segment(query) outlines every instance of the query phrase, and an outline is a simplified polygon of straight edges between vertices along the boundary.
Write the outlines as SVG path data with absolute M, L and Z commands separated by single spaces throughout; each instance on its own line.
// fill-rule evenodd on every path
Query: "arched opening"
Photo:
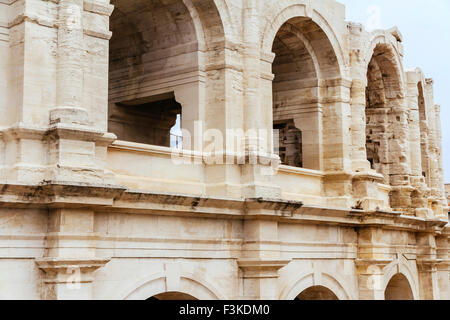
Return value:
M 399 147 L 395 145 L 394 141 L 400 145 L 400 137 L 396 136 L 395 130 L 407 124 L 407 119 L 397 112 L 402 103 L 403 95 L 401 88 L 401 81 L 399 70 L 396 64 L 394 54 L 387 44 L 378 44 L 375 49 L 367 70 L 366 107 L 366 143 L 367 159 L 370 163 L 372 168 L 385 177 L 385 183 L 389 184 L 391 175 L 399 174 L 402 171 L 391 171 L 391 164 L 395 164 L 397 168 L 405 167 L 407 160 L 406 155 L 401 153 Z
M 295 17 L 284 23 L 278 31 L 273 42 L 272 50 L 275 56 L 272 66 L 274 77 L 272 85 L 273 107 L 274 139 L 275 153 L 279 154 L 283 164 L 291 166 L 318 170 L 322 169 L 322 139 L 321 80 L 339 76 L 339 69 L 337 65 L 337 59 L 332 46 L 325 33 L 311 18 L 303 17 Z
M 136 0 L 132 2 L 125 0 L 111 0 L 115 8 L 110 19 L 111 30 L 113 34 L 110 41 L 109 56 L 109 102 L 108 123 L 109 131 L 116 134 L 119 140 L 170 147 L 180 146 L 181 142 L 179 134 L 181 127 L 188 130 L 193 134 L 193 122 L 201 119 L 199 98 L 202 87 L 202 76 L 199 70 L 199 61 L 202 54 L 196 28 L 190 12 L 182 0 L 167 1 L 159 0 Z
M 339 300 L 337 296 L 329 289 L 325 287 L 321 286 L 314 286 L 305 290 L 297 296 L 295 300 Z
M 414 299 L 411 287 L 406 277 L 402 274 L 397 274 L 390 280 L 386 288 L 385 293 L 385 300 L 414 300 Z
M 188 294 L 183 293 L 179 292 L 166 292 L 151 297 L 146 300 L 153 301 L 170 301 L 183 300 L 190 301 L 199 300 L 194 297 Z

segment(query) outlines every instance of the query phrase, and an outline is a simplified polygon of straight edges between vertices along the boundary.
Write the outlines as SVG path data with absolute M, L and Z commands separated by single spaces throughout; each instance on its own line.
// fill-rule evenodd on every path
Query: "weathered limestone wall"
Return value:
M 446 184 L 445 187 L 446 193 L 445 191 L 447 202 L 448 200 L 448 206 L 450 209 L 450 185 L 448 184 Z
M 420 69 L 404 70 L 402 36 L 397 28 L 367 32 L 361 25 L 345 21 L 345 7 L 333 0 L 156 0 L 152 1 L 104 0 L 0 0 L 0 213 L 0 271 L 0 298 L 18 299 L 144 299 L 170 292 L 202 299 L 294 299 L 306 290 L 304 297 L 335 297 L 339 299 L 401 299 L 399 287 L 408 299 L 448 299 L 450 295 L 448 266 L 449 230 L 443 176 L 440 110 L 433 97 L 433 83 Z M 168 131 L 174 124 L 181 105 L 182 126 L 184 154 L 168 148 Z M 288 159 L 283 166 L 274 150 L 273 127 L 288 122 L 290 130 L 283 141 Z

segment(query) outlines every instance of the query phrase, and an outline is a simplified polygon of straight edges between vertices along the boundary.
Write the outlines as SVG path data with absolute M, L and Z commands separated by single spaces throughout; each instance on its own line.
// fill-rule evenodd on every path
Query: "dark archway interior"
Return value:
M 339 300 L 335 294 L 332 291 L 325 287 L 321 286 L 314 286 L 305 290 L 299 295 L 297 296 L 296 300 Z
M 272 50 L 275 56 L 272 66 L 272 71 L 274 75 L 273 85 L 273 105 L 274 137 L 275 153 L 279 154 L 283 164 L 295 167 L 301 167 L 309 169 L 318 169 L 317 150 L 319 141 L 310 138 L 319 136 L 318 127 L 320 114 L 319 105 L 320 94 L 319 79 L 339 75 L 336 58 L 332 46 L 323 30 L 309 18 L 303 17 L 295 17 L 283 24 L 276 35 L 273 44 Z
M 154 296 L 146 300 L 153 301 L 166 301 L 164 300 L 172 301 L 181 300 L 192 301 L 199 300 L 194 297 L 188 294 L 183 293 L 179 292 L 165 292 L 167 293 L 162 293 Z
M 394 55 L 387 45 L 381 44 L 375 48 L 371 61 L 368 66 L 367 77 L 366 100 L 366 143 L 367 159 L 371 164 L 372 169 L 383 175 L 386 183 L 389 183 L 390 177 L 390 163 L 405 163 L 407 159 L 402 157 L 398 159 L 393 159 L 394 152 L 390 152 L 391 139 L 395 139 L 394 128 L 401 125 L 402 119 L 395 115 L 394 109 L 398 106 L 400 106 L 402 97 L 399 72 L 396 67 Z
M 179 75 L 198 69 L 198 53 L 199 45 L 194 23 L 188 10 L 182 0 L 173 0 L 169 1 L 159 0 L 134 0 L 131 6 L 129 0 L 111 0 L 114 7 L 110 20 L 110 28 L 112 32 L 109 49 L 109 95 L 108 130 L 117 135 L 119 140 L 169 147 L 171 143 L 171 130 L 180 128 L 181 124 L 182 107 L 175 99 L 174 92 L 161 92 L 167 91 L 166 84 Z
M 414 300 L 412 291 L 409 283 L 406 277 L 402 274 L 397 274 L 391 279 L 386 288 L 385 293 L 385 300 Z

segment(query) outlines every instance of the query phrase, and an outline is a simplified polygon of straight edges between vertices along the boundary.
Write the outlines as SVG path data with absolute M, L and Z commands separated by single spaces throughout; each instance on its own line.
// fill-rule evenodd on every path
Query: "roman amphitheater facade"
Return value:
M 448 256 L 449 246 L 448 209 L 444 189 L 439 106 L 433 101 L 433 82 L 418 69 L 407 70 L 403 64 L 402 34 L 397 28 L 367 32 L 362 25 L 345 21 L 345 6 L 329 0 L 133 0 L 0 0 L 0 298 L 15 299 L 442 299 L 450 298 Z M 182 136 L 172 132 L 179 122 Z

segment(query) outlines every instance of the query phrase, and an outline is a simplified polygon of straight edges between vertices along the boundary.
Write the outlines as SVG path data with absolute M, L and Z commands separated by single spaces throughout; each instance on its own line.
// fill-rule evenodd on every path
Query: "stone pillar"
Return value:
M 419 247 L 417 259 L 417 265 L 419 273 L 419 283 L 420 295 L 423 300 L 440 300 L 440 295 L 438 281 L 437 268 L 438 262 L 436 253 L 436 244 L 434 235 L 430 233 L 420 233 L 417 237 Z
M 410 152 L 411 174 L 411 185 L 414 189 L 411 201 L 412 207 L 409 212 L 419 217 L 429 218 L 430 214 L 428 211 L 428 200 L 427 198 L 428 192 L 425 180 L 422 174 L 422 159 L 421 136 L 419 102 L 419 93 L 417 85 L 419 81 L 419 75 L 416 71 L 407 73 L 407 94 L 406 98 L 409 109 L 409 140 Z
M 356 262 L 356 268 L 358 276 L 359 300 L 385 300 L 385 288 L 383 287 L 383 283 L 384 275 L 383 270 L 386 266 L 392 262 L 392 260 L 386 259 L 387 260 L 377 259 L 357 259 Z
M 350 95 L 351 81 L 346 79 L 323 80 L 320 85 L 321 89 L 320 100 L 323 112 L 323 169 L 326 174 L 324 180 L 325 184 L 324 186 L 326 195 L 329 199 L 328 205 L 348 208 L 354 205 L 351 197 L 352 191 L 352 168 L 351 151 L 352 139 L 350 131 L 351 121 Z
M 59 0 L 58 7 L 57 54 L 56 90 L 57 94 L 56 99 L 57 107 L 53 112 L 58 114 L 60 122 L 71 122 L 75 123 L 86 124 L 87 118 L 87 112 L 85 108 L 82 108 L 83 88 L 83 63 L 81 61 L 84 47 L 83 38 L 83 0 Z
M 445 231 L 443 235 L 436 236 L 435 243 L 436 241 L 437 254 L 437 258 L 439 262 L 437 266 L 438 281 L 440 293 L 441 300 L 450 300 L 450 273 L 449 266 L 450 268 L 449 249 L 448 251 L 449 245 L 449 238 Z
M 403 97 L 400 100 L 390 101 L 389 104 L 392 108 L 388 115 L 390 136 L 389 139 L 389 169 L 390 183 L 393 188 L 391 194 L 390 200 L 393 210 L 402 212 L 406 214 L 411 214 L 411 196 L 414 190 L 411 186 L 411 173 L 410 156 L 409 133 L 409 126 L 408 122 L 409 114 L 408 108 L 404 104 Z
M 447 204 L 445 195 L 444 174 L 443 152 L 442 149 L 442 132 L 440 112 L 440 105 L 434 105 L 435 119 L 436 123 L 435 127 L 436 129 L 436 137 L 437 141 L 436 142 L 438 161 L 438 175 L 436 193 L 436 198 L 438 199 L 438 203 L 436 207 L 437 211 L 436 214 L 437 216 L 445 219 L 448 217 Z
M 243 299 L 250 300 L 278 300 L 278 292 L 277 281 L 279 277 L 278 271 L 289 263 L 289 260 L 267 259 L 258 259 L 242 259 L 238 260 L 238 265 L 242 272 L 243 284 Z
M 428 144 L 429 149 L 428 152 L 430 159 L 430 183 L 431 193 L 429 201 L 432 203 L 432 208 L 436 216 L 441 216 L 442 209 L 441 205 L 442 201 L 441 171 L 440 164 L 440 147 L 441 143 L 439 138 L 440 134 L 440 120 L 436 119 L 436 111 L 433 90 L 434 92 L 433 79 L 426 79 L 425 84 L 425 96 L 427 108 L 427 118 L 429 127 Z M 446 217 L 447 213 L 444 214 Z
M 92 299 L 92 283 L 94 279 L 94 271 L 103 266 L 110 260 L 96 257 L 96 242 L 97 236 L 94 230 L 94 212 L 88 209 L 54 209 L 50 211 L 48 232 L 46 238 L 46 248 L 45 258 L 35 259 L 38 266 L 44 273 L 44 286 L 42 294 L 44 299 L 54 299 L 58 300 L 73 299 Z
M 241 270 L 241 276 L 243 280 L 242 299 L 256 300 L 269 300 L 278 299 L 277 288 L 278 270 L 287 265 L 291 261 L 282 258 L 280 255 L 280 244 L 278 232 L 278 222 L 276 221 L 264 218 L 266 214 L 272 215 L 276 210 L 279 214 L 294 214 L 299 211 L 302 206 L 302 203 L 293 203 L 264 200 L 247 200 L 245 209 L 247 217 L 244 221 L 244 241 L 241 256 L 238 260 L 238 265 Z
M 94 280 L 94 272 L 109 262 L 109 259 L 80 259 L 58 258 L 45 258 L 43 259 L 37 259 L 36 263 L 41 270 L 45 273 L 44 278 L 44 289 L 41 297 L 46 300 L 93 300 L 92 283 Z
M 370 171 L 370 164 L 367 159 L 366 150 L 366 99 L 367 71 L 363 63 L 362 54 L 363 44 L 365 39 L 363 35 L 363 26 L 358 23 L 348 23 L 350 52 L 351 77 L 353 79 L 351 87 L 351 124 L 352 146 L 352 168 L 354 172 L 366 172 Z
M 366 81 L 362 80 L 353 80 L 351 91 L 351 99 L 352 103 L 351 107 L 352 113 L 352 124 L 351 128 L 352 136 L 352 169 L 356 172 L 367 172 L 371 171 L 370 164 L 367 159 L 366 148 Z
M 104 23 L 104 17 L 108 18 L 112 11 L 112 6 L 101 4 L 95 5 L 84 5 L 83 0 L 62 0 L 58 2 L 57 38 L 56 87 L 57 88 L 56 107 L 50 111 L 50 131 L 48 135 L 50 148 L 50 167 L 48 175 L 51 180 L 62 181 L 79 181 L 95 183 L 113 183 L 113 177 L 106 172 L 101 159 L 105 157 L 106 147 L 116 139 L 115 135 L 106 133 L 108 66 L 108 41 L 111 35 L 106 29 L 109 23 Z M 92 26 L 93 16 L 102 16 L 102 24 Z M 96 69 L 102 78 L 96 80 L 91 73 L 90 69 Z M 87 105 L 89 95 L 93 95 L 92 100 L 99 101 L 98 105 Z M 88 46 L 92 48 L 89 54 L 91 60 L 86 60 L 85 50 Z M 100 97 L 95 96 L 94 90 L 99 90 Z M 92 64 L 87 66 L 86 61 Z
M 244 95 L 244 111 L 245 151 L 246 164 L 242 168 L 242 177 L 241 183 L 244 185 L 243 196 L 247 198 L 263 197 L 270 198 L 281 198 L 281 188 L 275 187 L 271 182 L 273 174 L 272 167 L 278 164 L 279 157 L 273 155 L 273 144 L 272 140 L 273 123 L 272 104 L 263 104 L 261 100 L 261 63 L 259 9 L 258 0 L 245 0 L 243 4 L 243 21 L 244 29 L 243 33 L 244 43 L 243 57 L 244 65 L 243 79 Z M 263 88 L 267 90 L 267 85 Z
M 112 6 L 103 2 L 85 2 L 81 0 L 37 1 L 24 0 L 22 5 L 16 6 L 12 14 L 10 56 L 11 73 L 15 75 L 11 80 L 9 111 L 10 116 L 5 131 L 5 148 L 11 156 L 5 166 L 4 174 L 9 182 L 32 183 L 53 180 L 93 182 L 97 183 L 112 182 L 112 177 L 105 171 L 104 164 L 107 146 L 116 136 L 106 134 L 108 66 L 108 40 L 110 36 L 107 18 L 112 11 Z
M 385 250 L 385 240 L 386 234 L 380 227 L 367 227 L 359 230 L 358 237 L 358 257 L 355 262 L 358 276 L 359 298 L 361 300 L 384 300 L 384 268 L 394 260 L 394 256 Z

